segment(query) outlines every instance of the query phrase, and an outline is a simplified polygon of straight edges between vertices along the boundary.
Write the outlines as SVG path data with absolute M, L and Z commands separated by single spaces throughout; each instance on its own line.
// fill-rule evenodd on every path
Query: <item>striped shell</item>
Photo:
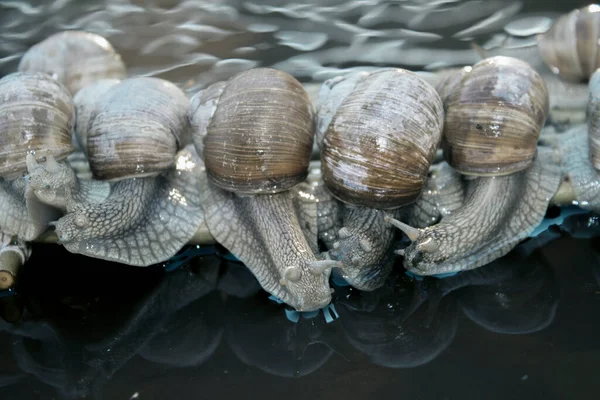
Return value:
M 96 34 L 82 31 L 65 31 L 53 35 L 33 46 L 23 55 L 17 70 L 24 72 L 43 72 L 51 75 L 66 86 L 72 95 L 76 94 L 80 89 L 97 80 L 104 79 L 124 79 L 126 75 L 126 68 L 120 56 L 105 38 Z
M 174 165 L 175 155 L 180 146 L 180 139 L 189 129 L 187 114 L 189 101 L 184 92 L 172 83 L 163 79 L 148 77 L 137 77 L 124 80 L 108 89 L 97 101 L 93 108 L 88 125 L 87 151 L 92 173 L 96 179 L 112 181 L 135 177 L 156 176 Z
M 420 194 L 441 138 L 444 121 L 442 100 L 433 87 L 413 72 L 400 69 L 388 69 L 368 74 L 356 84 L 353 90 L 344 100 L 335 113 L 324 136 L 321 156 L 324 181 L 333 195 L 346 203 L 380 209 L 393 209 L 414 202 Z
M 497 56 L 483 60 L 474 65 L 470 73 L 466 74 L 449 97 L 445 105 L 446 114 L 442 147 L 446 161 L 461 173 L 468 175 L 505 175 L 525 169 L 531 165 L 536 153 L 537 141 L 548 114 L 549 106 L 548 91 L 542 77 L 526 62 L 510 57 Z
M 540 55 L 551 70 L 563 78 L 570 81 L 587 81 L 600 65 L 600 5 L 593 4 L 570 12 L 559 17 L 548 31 L 537 36 Z
M 0 79 L 0 176 L 9 179 L 14 179 L 26 171 L 26 154 L 33 151 L 37 160 L 48 155 L 52 155 L 58 160 L 64 160 L 74 149 L 72 143 L 72 132 L 75 119 L 75 108 L 70 94 L 64 86 L 46 74 L 38 73 L 12 73 Z
M 102 79 L 91 84 L 79 90 L 73 98 L 76 110 L 75 139 L 85 154 L 87 154 L 87 145 L 88 127 L 92 113 L 97 101 L 113 86 L 121 81 L 117 79 Z
M 198 152 L 203 155 L 208 175 L 213 183 L 222 189 L 242 194 L 273 193 L 285 191 L 306 179 L 313 146 L 314 124 L 314 112 L 307 94 L 300 83 L 289 74 L 271 68 L 254 68 L 236 75 L 224 85 L 219 83 L 195 95 L 191 101 L 190 118 L 194 131 L 194 141 Z

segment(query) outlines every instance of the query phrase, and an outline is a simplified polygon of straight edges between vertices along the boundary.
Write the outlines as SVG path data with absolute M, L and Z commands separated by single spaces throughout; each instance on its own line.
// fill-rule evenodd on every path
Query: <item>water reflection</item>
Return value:
M 214 357 L 230 360 L 227 368 L 235 369 L 233 358 L 222 355 L 227 350 L 243 364 L 277 377 L 306 377 L 326 368 L 334 360 L 367 368 L 372 365 L 388 368 L 412 368 L 432 363 L 452 346 L 467 318 L 484 330 L 497 334 L 526 336 L 553 327 L 558 307 L 565 294 L 558 276 L 570 273 L 571 266 L 559 267 L 546 254 L 557 242 L 530 239 L 508 255 L 484 267 L 443 279 L 427 278 L 418 281 L 404 274 L 399 265 L 383 287 L 373 292 L 360 292 L 347 286 L 337 287 L 333 300 L 340 318 L 328 323 L 322 314 L 301 316 L 296 323 L 287 318 L 284 306 L 271 300 L 242 264 L 228 260 L 222 248 L 215 248 L 215 255 L 198 257 L 169 273 L 159 266 L 139 271 L 96 260 L 89 264 L 84 278 L 79 265 L 49 271 L 44 262 L 51 254 L 78 263 L 86 258 L 66 253 L 52 245 L 39 245 L 14 294 L 0 300 L 3 357 L 0 361 L 0 387 L 8 388 L 38 381 L 51 387 L 61 399 L 101 398 L 119 371 L 131 371 L 130 365 L 137 355 L 136 368 L 144 368 L 139 357 L 149 365 L 158 365 L 166 370 L 176 368 L 192 374 L 203 364 L 218 362 Z M 555 229 L 548 234 L 551 239 L 563 241 L 570 236 L 585 237 L 596 231 L 595 214 L 569 216 L 561 230 Z M 599 245 L 595 239 L 579 239 L 589 249 L 587 270 L 593 286 L 587 293 L 600 293 L 600 288 L 592 279 L 600 280 Z M 108 285 L 103 283 L 118 276 L 120 284 Z

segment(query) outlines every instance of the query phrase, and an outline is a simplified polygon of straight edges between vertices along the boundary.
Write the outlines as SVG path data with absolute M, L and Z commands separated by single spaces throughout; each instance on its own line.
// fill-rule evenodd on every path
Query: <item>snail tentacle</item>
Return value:
M 551 199 L 557 191 L 563 178 L 562 169 L 554 160 L 553 150 L 539 147 L 537 156 L 532 166 L 525 170 L 514 174 L 490 178 L 478 178 L 467 181 L 467 193 L 463 207 L 443 219 L 437 224 L 422 230 L 417 238 L 405 251 L 405 266 L 409 271 L 422 275 L 429 275 L 470 270 L 481 266 L 507 253 L 530 234 L 541 223 Z

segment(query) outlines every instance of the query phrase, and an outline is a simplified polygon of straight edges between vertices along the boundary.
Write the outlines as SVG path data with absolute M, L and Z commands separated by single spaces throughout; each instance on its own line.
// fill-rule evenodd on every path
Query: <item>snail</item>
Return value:
M 64 31 L 52 35 L 31 47 L 21 58 L 18 68 L 19 72 L 39 72 L 46 73 L 65 85 L 71 94 L 75 95 L 79 90 L 100 79 L 123 79 L 126 75 L 126 68 L 120 56 L 105 38 L 97 34 L 81 31 Z
M 537 35 L 537 44 L 541 57 L 549 68 L 563 79 L 573 82 L 587 81 L 600 65 L 600 58 L 598 52 L 600 48 L 598 41 L 600 37 L 600 5 L 593 4 L 562 15 L 556 20 L 548 31 Z
M 0 106 L 0 147 L 2 151 L 0 158 L 0 230 L 4 234 L 15 236 L 24 241 L 31 241 L 39 237 L 60 214 L 60 210 L 40 202 L 33 193 L 25 178 L 27 154 L 32 159 L 41 159 L 64 160 L 73 151 L 72 140 L 72 133 L 75 120 L 75 110 L 71 96 L 63 84 L 42 73 L 23 73 L 15 72 L 0 79 L 0 96 L 3 100 Z
M 565 132 L 558 134 L 553 132 L 543 135 L 543 140 L 553 147 L 559 154 L 564 177 L 568 187 L 567 194 L 563 203 L 576 204 L 581 208 L 600 213 L 600 203 L 599 199 L 600 193 L 600 108 L 600 70 L 597 70 L 589 80 L 589 98 L 587 110 L 588 118 L 587 123 L 573 125 Z
M 55 230 L 60 243 L 71 252 L 136 266 L 146 266 L 167 260 L 178 252 L 192 237 L 203 220 L 203 214 L 198 202 L 198 186 L 197 177 L 199 165 L 192 144 L 181 149 L 179 140 L 182 134 L 189 130 L 187 111 L 189 101 L 183 92 L 172 83 L 158 78 L 138 77 L 126 79 L 108 89 L 96 99 L 87 126 L 86 154 L 95 180 L 100 182 L 90 183 L 78 178 L 72 168 L 64 162 L 58 162 L 51 157 L 44 163 L 38 163 L 30 156 L 26 157 L 30 187 L 41 201 L 51 200 L 58 191 L 64 193 L 67 213 L 55 223 Z M 107 195 L 106 184 L 111 185 Z
M 478 62 L 461 80 L 444 104 L 445 112 L 444 134 L 442 145 L 445 161 L 467 178 L 465 199 L 461 207 L 435 225 L 419 230 L 388 216 L 388 221 L 406 233 L 413 243 L 398 252 L 404 256 L 404 265 L 411 272 L 421 275 L 448 273 L 477 268 L 507 253 L 534 230 L 542 220 L 551 199 L 558 190 L 563 174 L 552 149 L 536 145 L 548 113 L 548 93 L 542 78 L 525 62 L 514 58 L 497 56 Z
M 384 69 L 368 73 L 364 72 L 344 77 L 333 78 L 325 82 L 319 94 L 317 136 L 321 151 L 321 165 L 324 183 L 333 196 L 343 203 L 343 226 L 338 232 L 338 239 L 329 251 L 331 258 L 342 262 L 341 275 L 354 287 L 361 290 L 373 290 L 382 285 L 391 270 L 394 259 L 391 249 L 396 231 L 384 220 L 388 214 L 400 219 L 403 207 L 413 203 L 420 197 L 430 167 L 441 139 L 443 126 L 443 104 L 435 89 L 416 74 L 402 69 Z
M 206 223 L 212 235 L 251 270 L 264 289 L 298 311 L 312 311 L 325 307 L 331 301 L 331 291 L 328 282 L 331 269 L 337 262 L 317 257 L 303 233 L 294 204 L 291 189 L 307 177 L 314 136 L 314 111 L 306 93 L 299 82 L 289 74 L 270 68 L 254 68 L 233 76 L 230 80 L 216 83 L 197 93 L 191 98 L 189 114 L 195 148 L 206 166 L 200 177 L 200 202 L 204 210 Z

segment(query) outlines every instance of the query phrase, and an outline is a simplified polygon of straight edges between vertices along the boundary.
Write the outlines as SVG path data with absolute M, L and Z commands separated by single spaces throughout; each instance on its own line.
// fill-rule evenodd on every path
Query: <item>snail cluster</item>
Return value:
M 567 79 L 589 80 L 588 125 L 580 134 L 543 135 L 550 108 L 550 93 L 543 76 L 524 60 L 502 56 L 490 57 L 450 74 L 435 87 L 416 72 L 392 67 L 333 78 L 324 82 L 316 99 L 311 99 L 302 84 L 291 75 L 272 68 L 253 68 L 207 87 L 188 98 L 177 85 L 163 79 L 127 75 L 125 65 L 110 43 L 98 35 L 73 31 L 55 34 L 26 52 L 17 71 L 0 79 L 0 178 L 0 232 L 10 239 L 3 246 L 21 252 L 23 262 L 29 254 L 23 247 L 53 228 L 60 244 L 71 252 L 136 266 L 148 266 L 169 260 L 201 230 L 244 262 L 266 291 L 298 311 L 313 311 L 327 306 L 331 300 L 330 278 L 341 278 L 357 289 L 371 291 L 382 285 L 400 255 L 407 271 L 424 276 L 475 269 L 507 253 L 537 228 L 551 203 L 568 188 L 566 197 L 595 207 L 592 190 L 600 190 L 596 168 L 600 168 L 599 73 L 594 74 L 596 56 L 579 53 L 589 35 L 570 43 L 569 50 L 578 49 L 578 62 L 566 68 L 555 64 L 572 56 L 557 49 L 567 25 L 579 32 L 591 23 L 588 33 L 599 33 L 595 9 L 589 7 L 560 18 L 538 43 L 550 66 Z M 75 153 L 89 165 L 89 175 L 79 173 L 73 161 Z M 15 268 L 0 268 L 0 278 L 17 274 Z M 413 243 L 403 248 L 401 233 Z M 319 148 L 318 159 L 312 159 L 314 144 Z

